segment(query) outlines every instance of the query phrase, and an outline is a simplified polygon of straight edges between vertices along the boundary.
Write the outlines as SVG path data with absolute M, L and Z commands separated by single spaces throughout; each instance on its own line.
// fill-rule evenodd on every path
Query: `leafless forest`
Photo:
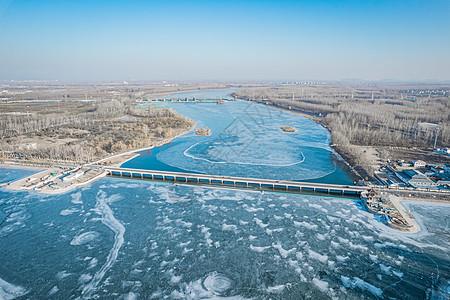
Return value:
M 12 158 L 31 161 L 91 162 L 111 154 L 158 144 L 167 139 L 189 130 L 193 127 L 193 122 L 172 110 L 159 108 L 137 109 L 135 100 L 144 98 L 154 94 L 176 92 L 180 86 L 142 85 L 131 86 L 127 85 L 111 86 L 46 86 L 40 87 L 32 86 L 14 85 L 9 87 L 2 86 L 3 90 L 0 100 L 0 160 Z M 183 89 L 197 89 L 197 86 L 182 86 Z

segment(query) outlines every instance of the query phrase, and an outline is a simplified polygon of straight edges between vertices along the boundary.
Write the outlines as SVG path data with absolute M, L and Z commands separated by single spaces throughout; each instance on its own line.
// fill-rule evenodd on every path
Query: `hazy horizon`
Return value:
M 447 37 L 450 30 L 450 1 L 406 1 L 398 2 L 384 1 L 361 3 L 357 1 L 254 1 L 167 1 L 163 2 L 145 1 L 97 1 L 93 3 L 86 1 L 31 1 L 17 0 L 0 3 L 0 36 L 2 43 L 0 50 L 0 80 L 120 81 L 127 80 L 148 81 L 165 80 L 172 81 L 221 80 L 225 81 L 304 80 L 341 80 L 347 78 L 359 78 L 369 81 L 385 80 L 406 81 L 450 81 L 450 57 L 448 53 L 450 41 Z

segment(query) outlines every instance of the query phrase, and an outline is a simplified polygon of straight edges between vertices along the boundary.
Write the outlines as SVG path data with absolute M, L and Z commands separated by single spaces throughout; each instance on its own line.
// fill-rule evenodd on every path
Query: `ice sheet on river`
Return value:
M 206 126 L 212 130 L 212 136 L 197 136 L 192 133 L 176 139 L 176 143 L 160 151 L 156 156 L 157 160 L 170 166 L 189 171 L 232 176 L 269 178 L 274 179 L 306 180 L 323 177 L 335 171 L 336 167 L 331 149 L 329 145 L 330 139 L 329 132 L 320 125 L 302 116 L 285 112 L 259 104 L 239 101 L 227 103 L 223 105 L 209 104 L 192 104 L 172 103 L 171 106 L 178 112 L 196 121 L 198 127 Z M 142 161 L 141 167 L 145 169 L 145 157 L 137 157 L 134 162 L 125 163 L 124 167 L 137 167 L 135 162 Z M 298 131 L 294 133 L 286 133 L 281 130 L 279 126 L 292 126 Z M 153 165 L 148 165 L 147 168 L 151 169 Z

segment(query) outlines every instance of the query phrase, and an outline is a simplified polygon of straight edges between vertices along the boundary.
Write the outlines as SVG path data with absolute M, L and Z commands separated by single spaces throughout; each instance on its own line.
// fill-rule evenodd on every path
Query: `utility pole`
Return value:
M 436 131 L 434 144 L 434 148 L 432 149 L 436 149 L 437 139 L 438 134 L 439 130 L 439 126 L 437 126 Z

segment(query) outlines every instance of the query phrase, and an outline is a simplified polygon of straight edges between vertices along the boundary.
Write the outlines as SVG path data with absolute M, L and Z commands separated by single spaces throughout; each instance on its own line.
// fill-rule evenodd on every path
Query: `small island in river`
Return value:
M 296 131 L 297 130 L 293 127 L 289 126 L 284 126 L 280 127 L 281 130 L 285 132 L 291 133 L 295 133 Z
M 203 136 L 207 136 L 211 135 L 211 130 L 207 127 L 203 128 L 199 128 L 195 129 L 195 133 L 198 135 Z

